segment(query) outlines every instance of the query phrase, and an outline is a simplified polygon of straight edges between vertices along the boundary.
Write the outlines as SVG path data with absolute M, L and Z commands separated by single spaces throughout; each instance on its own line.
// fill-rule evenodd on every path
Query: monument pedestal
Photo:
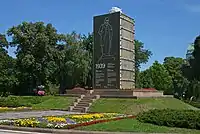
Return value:
M 164 91 L 160 91 L 154 90 L 155 91 L 140 89 L 127 90 L 113 89 L 94 89 L 93 94 L 96 95 L 100 95 L 102 99 L 103 98 L 142 98 L 157 97 L 164 97 L 163 92 Z

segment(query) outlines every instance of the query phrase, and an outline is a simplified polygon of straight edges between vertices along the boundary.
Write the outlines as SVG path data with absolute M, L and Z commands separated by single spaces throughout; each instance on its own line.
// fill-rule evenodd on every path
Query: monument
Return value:
M 115 90 L 124 89 L 135 89 L 135 64 L 134 29 L 134 23 L 133 19 L 122 13 L 121 9 L 115 7 L 110 10 L 110 13 L 102 15 L 96 16 L 94 18 L 94 35 L 93 58 L 93 89 L 106 89 L 110 90 L 115 89 Z
M 191 45 L 190 43 L 187 49 L 186 56 L 186 60 L 188 60 L 188 61 L 193 58 L 194 44 L 195 43 L 191 43 Z
M 100 15 L 93 18 L 94 22 L 94 35 L 93 58 L 93 90 L 79 91 L 68 91 L 67 94 L 78 95 L 100 95 L 101 98 L 105 97 L 106 98 L 127 98 L 150 97 L 163 97 L 163 91 L 158 91 L 155 89 L 135 89 L 135 57 L 134 34 L 134 20 L 130 17 L 122 13 L 121 9 L 115 7 L 110 10 L 111 11 L 107 14 Z

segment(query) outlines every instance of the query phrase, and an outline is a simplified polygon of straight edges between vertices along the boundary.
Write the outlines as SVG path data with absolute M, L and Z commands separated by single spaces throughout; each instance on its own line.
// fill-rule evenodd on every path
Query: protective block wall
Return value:
M 121 13 L 120 16 L 120 89 L 134 89 L 135 87 L 135 54 L 134 37 L 134 23 L 133 19 L 124 14 Z

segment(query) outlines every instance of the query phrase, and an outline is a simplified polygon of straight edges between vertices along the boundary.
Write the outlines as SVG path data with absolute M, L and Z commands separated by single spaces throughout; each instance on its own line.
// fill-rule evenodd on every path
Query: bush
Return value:
M 7 97 L 0 97 L 0 107 L 18 107 L 23 106 L 30 107 L 34 104 L 36 104 L 41 103 L 44 99 L 43 97 L 37 96 L 11 96 Z
M 200 111 L 186 110 L 177 110 L 167 109 L 159 110 L 155 109 L 157 110 L 151 110 L 147 112 L 141 113 L 138 115 L 137 119 L 142 122 L 147 123 L 149 123 L 161 126 L 176 127 L 183 128 L 196 129 L 200 129 Z

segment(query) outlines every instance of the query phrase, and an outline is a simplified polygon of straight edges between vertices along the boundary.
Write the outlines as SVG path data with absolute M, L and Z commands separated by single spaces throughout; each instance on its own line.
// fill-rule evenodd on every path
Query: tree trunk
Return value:
M 60 82 L 59 90 L 59 94 L 64 94 L 65 92 L 65 81 L 63 77 L 61 77 Z

